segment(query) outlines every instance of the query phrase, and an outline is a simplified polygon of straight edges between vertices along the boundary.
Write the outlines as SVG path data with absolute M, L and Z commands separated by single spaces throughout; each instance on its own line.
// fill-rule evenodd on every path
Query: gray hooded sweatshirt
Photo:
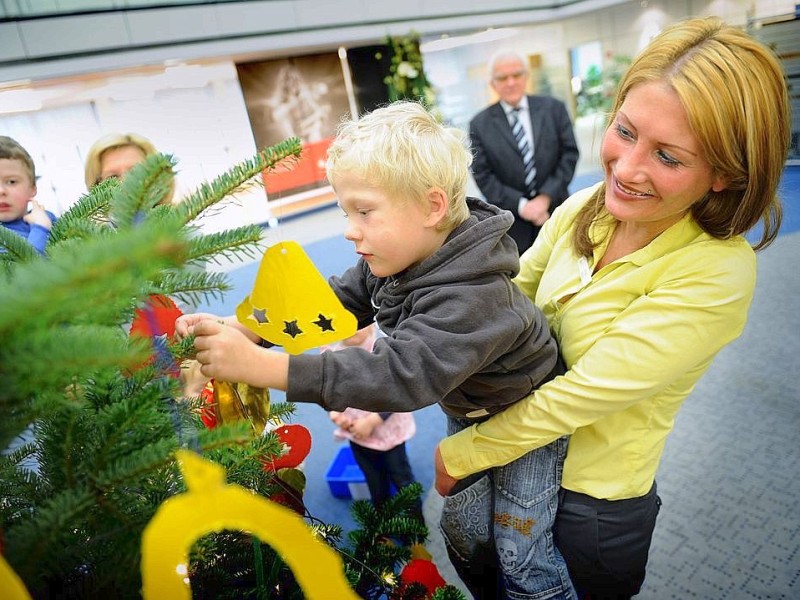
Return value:
M 356 317 L 361 328 L 375 320 L 386 337 L 378 338 L 371 353 L 356 347 L 326 353 L 291 356 L 289 362 L 287 402 L 314 402 L 331 411 L 350 407 L 379 412 L 409 412 L 438 402 L 447 415 L 480 421 L 530 394 L 536 387 L 563 372 L 555 340 L 551 334 L 544 316 L 511 280 L 520 271 L 517 247 L 506 233 L 513 222 L 512 214 L 480 200 L 467 198 L 471 216 L 451 233 L 438 251 L 420 263 L 390 278 L 374 277 L 363 259 L 339 277 L 331 277 L 330 283 L 338 298 Z

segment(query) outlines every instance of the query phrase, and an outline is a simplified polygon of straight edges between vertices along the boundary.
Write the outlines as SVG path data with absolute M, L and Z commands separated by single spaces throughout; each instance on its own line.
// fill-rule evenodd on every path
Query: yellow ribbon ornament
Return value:
M 3 593 L 2 599 L 6 600 L 31 600 L 31 597 L 23 582 L 0 554 L 0 589 Z
M 320 600 L 334 598 L 345 600 L 360 600 L 344 578 L 343 563 L 335 551 L 315 537 L 303 520 L 294 512 L 236 485 L 225 485 L 225 473 L 222 467 L 186 450 L 177 450 L 177 457 L 188 488 L 188 492 L 165 500 L 143 532 L 142 544 L 143 600 L 183 600 L 192 598 L 188 573 L 189 551 L 196 540 L 209 533 L 225 530 L 242 530 L 253 534 L 273 547 L 292 570 L 301 589 L 309 600 Z M 218 510 L 224 505 L 225 511 Z

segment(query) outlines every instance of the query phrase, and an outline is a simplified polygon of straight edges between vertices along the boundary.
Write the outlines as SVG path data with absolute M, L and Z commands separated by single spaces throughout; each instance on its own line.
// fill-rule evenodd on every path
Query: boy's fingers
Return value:
M 194 324 L 193 330 L 194 336 L 213 335 L 220 332 L 224 326 L 224 325 L 217 321 L 209 319 L 203 319 Z

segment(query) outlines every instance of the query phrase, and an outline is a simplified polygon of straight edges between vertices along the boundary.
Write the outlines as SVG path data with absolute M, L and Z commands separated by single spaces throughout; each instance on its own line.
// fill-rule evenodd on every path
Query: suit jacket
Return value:
M 469 128 L 474 158 L 472 172 L 476 183 L 487 201 L 513 213 L 516 221 L 508 232 L 516 242 L 521 253 L 530 246 L 538 233 L 539 227 L 519 217 L 518 208 L 520 199 L 529 197 L 524 184 L 525 175 L 523 162 L 503 108 L 499 102 L 481 111 L 471 120 Z M 572 179 L 579 154 L 571 120 L 564 103 L 550 96 L 532 95 L 528 97 L 534 140 L 534 163 L 536 170 L 534 185 L 537 192 L 547 194 L 551 197 L 550 213 L 568 197 L 568 185 Z

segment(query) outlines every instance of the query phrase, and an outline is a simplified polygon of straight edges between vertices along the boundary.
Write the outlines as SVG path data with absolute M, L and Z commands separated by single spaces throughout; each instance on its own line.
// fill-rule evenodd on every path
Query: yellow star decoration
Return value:
M 300 245 L 288 240 L 269 247 L 262 258 L 252 292 L 238 306 L 236 312 L 237 319 L 249 329 L 264 339 L 283 348 L 290 354 L 296 354 L 349 337 L 356 332 L 357 324 L 355 317 L 343 306 Z
M 224 468 L 189 451 L 178 450 L 177 455 L 188 489 L 187 493 L 167 499 L 160 507 L 144 531 L 142 543 L 143 600 L 167 599 L 188 600 L 191 596 L 188 574 L 189 552 L 195 540 L 212 532 L 234 529 L 250 532 L 273 547 L 291 569 L 306 598 L 313 600 L 329 599 L 358 600 L 344 576 L 342 561 L 335 551 L 314 536 L 311 530 L 296 513 L 236 485 L 226 485 Z

